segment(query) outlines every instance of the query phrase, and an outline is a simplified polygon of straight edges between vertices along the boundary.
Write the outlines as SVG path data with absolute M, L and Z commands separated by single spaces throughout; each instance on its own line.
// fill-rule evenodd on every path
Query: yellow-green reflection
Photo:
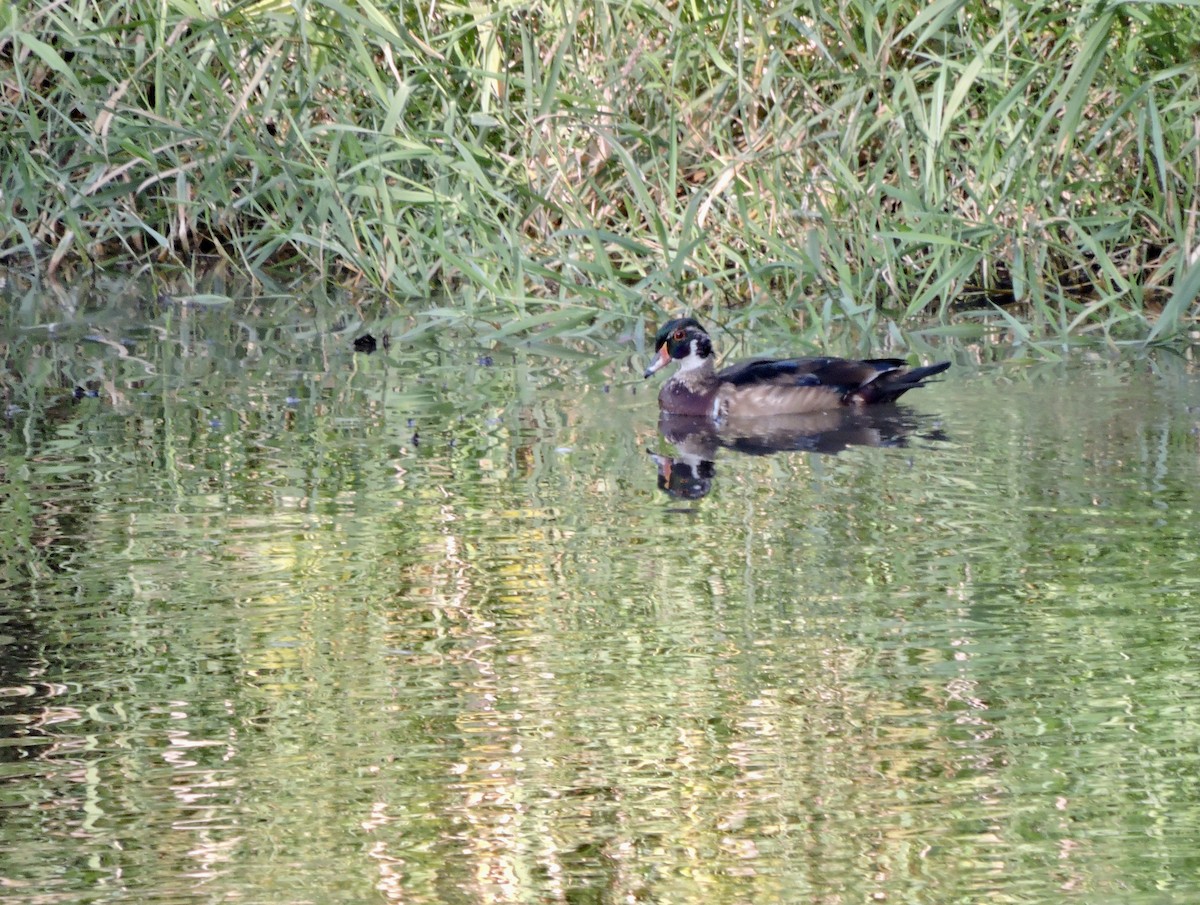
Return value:
M 717 454 L 711 493 L 684 504 L 659 492 L 648 448 L 665 452 L 651 395 L 625 386 L 619 362 L 584 387 L 559 363 L 520 358 L 479 365 L 476 350 L 448 346 L 353 357 L 337 336 L 317 348 L 281 333 L 250 357 L 225 325 L 190 324 L 187 336 L 146 339 L 133 359 L 94 349 L 116 394 L 66 402 L 33 386 L 3 445 L 4 702 L 4 881 L 19 901 L 242 898 L 260 902 L 788 901 L 1113 899 L 1129 902 L 1187 901 L 1196 894 L 1198 645 L 1196 375 L 1183 364 L 1081 366 L 1046 372 L 958 370 L 912 403 L 937 423 L 897 448 L 852 447 L 837 456 Z

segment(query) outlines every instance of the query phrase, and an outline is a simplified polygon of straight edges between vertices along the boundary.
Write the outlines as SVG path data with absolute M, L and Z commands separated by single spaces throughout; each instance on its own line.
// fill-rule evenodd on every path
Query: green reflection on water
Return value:
M 1198 637 L 1196 373 L 1173 362 L 978 372 L 960 366 L 911 405 L 935 416 L 945 439 L 831 455 L 717 456 L 711 494 L 683 505 L 658 492 L 648 448 L 664 452 L 650 385 L 627 378 L 623 356 L 596 365 L 580 387 L 576 365 L 474 348 L 451 336 L 371 356 L 351 355 L 348 336 L 235 328 L 214 311 L 172 328 L 105 341 L 30 333 L 9 340 L 0 545 L 4 656 L 0 801 L 5 890 L 17 901 L 624 901 L 1051 900 L 1192 901 L 1197 897 Z M 75 399 L 68 391 L 88 374 L 98 396 Z

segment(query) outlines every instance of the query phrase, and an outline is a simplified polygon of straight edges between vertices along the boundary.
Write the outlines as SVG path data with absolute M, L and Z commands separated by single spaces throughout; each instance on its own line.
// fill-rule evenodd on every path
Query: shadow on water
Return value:
M 716 459 L 720 450 L 755 456 L 800 452 L 834 455 L 854 446 L 898 448 L 906 447 L 913 436 L 932 442 L 948 440 L 936 417 L 897 405 L 884 405 L 866 408 L 843 408 L 817 413 L 746 419 L 731 419 L 719 425 L 708 418 L 663 414 L 659 418 L 659 430 L 663 438 L 675 448 L 669 456 L 648 451 L 657 468 L 658 488 L 676 499 L 699 500 L 711 491 L 716 475 Z

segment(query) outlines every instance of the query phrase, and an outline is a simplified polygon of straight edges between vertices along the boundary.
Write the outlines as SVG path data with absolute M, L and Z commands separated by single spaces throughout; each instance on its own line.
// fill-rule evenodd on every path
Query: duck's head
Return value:
M 644 377 L 648 378 L 654 373 L 674 360 L 680 361 L 681 370 L 685 371 L 711 363 L 713 352 L 710 338 L 698 321 L 690 317 L 671 320 L 661 327 L 655 337 L 655 357 L 644 372 Z

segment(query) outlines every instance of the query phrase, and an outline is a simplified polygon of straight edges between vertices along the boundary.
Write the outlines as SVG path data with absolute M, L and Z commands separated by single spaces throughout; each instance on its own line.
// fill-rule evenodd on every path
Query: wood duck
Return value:
M 903 359 L 849 360 L 831 357 L 747 360 L 715 372 L 712 342 L 700 323 L 691 317 L 671 320 L 658 331 L 655 340 L 656 356 L 643 375 L 647 378 L 673 361 L 679 361 L 679 370 L 662 386 L 659 396 L 660 410 L 665 413 L 709 418 L 716 421 L 734 418 L 805 414 L 844 407 L 893 402 L 908 390 L 924 386 L 923 380 L 948 369 L 950 361 L 911 369 Z

